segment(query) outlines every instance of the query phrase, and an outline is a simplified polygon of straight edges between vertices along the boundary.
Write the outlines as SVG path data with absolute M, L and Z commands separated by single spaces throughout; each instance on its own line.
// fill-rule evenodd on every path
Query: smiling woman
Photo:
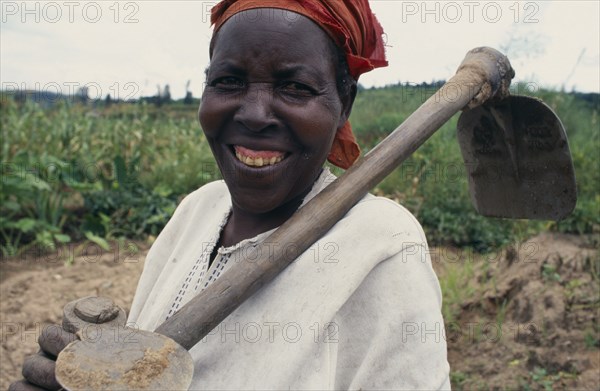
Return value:
M 357 89 L 355 83 L 360 74 L 385 64 L 381 29 L 365 1 L 225 1 L 213 8 L 214 33 L 206 86 L 199 111 L 199 120 L 225 181 L 208 184 L 186 197 L 149 252 L 128 320 L 143 329 L 154 330 L 188 301 L 241 262 L 253 262 L 259 253 L 282 244 L 265 242 L 266 237 L 336 178 L 323 166 L 326 160 L 346 169 L 360 155 L 348 121 Z M 191 389 L 449 389 L 449 384 L 439 286 L 429 260 L 426 240 L 418 222 L 401 206 L 389 200 L 367 195 L 319 241 L 301 255 L 282 273 L 236 309 L 211 334 L 190 349 L 196 367 Z
M 233 211 L 221 238 L 222 245 L 230 245 L 280 225 L 297 209 L 317 178 L 329 153 L 336 133 L 347 121 L 356 89 L 342 99 L 339 95 L 336 86 L 335 52 L 331 53 L 329 38 L 317 25 L 305 17 L 285 11 L 274 13 L 268 23 L 260 23 L 265 9 L 243 11 L 234 19 L 223 25 L 215 39 L 207 83 L 199 112 L 199 119 L 233 200 Z M 241 223 L 240 217 L 249 220 Z

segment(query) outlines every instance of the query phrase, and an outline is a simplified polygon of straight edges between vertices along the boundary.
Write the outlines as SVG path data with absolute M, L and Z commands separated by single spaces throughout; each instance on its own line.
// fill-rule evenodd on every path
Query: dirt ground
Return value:
M 598 322 L 600 303 L 600 287 L 599 283 L 600 261 L 597 238 L 562 235 L 543 234 L 518 245 L 506 248 L 498 253 L 472 259 L 473 275 L 463 289 L 472 290 L 471 299 L 460 303 L 460 311 L 455 320 L 446 320 L 446 336 L 448 343 L 453 389 L 537 389 L 600 390 L 600 330 Z M 451 262 L 462 262 L 461 267 L 465 267 L 469 257 L 459 252 L 454 254 L 449 252 L 443 261 L 434 257 L 433 263 L 441 279 L 445 278 Z
M 502 250 L 496 255 L 476 256 L 460 250 L 431 249 L 433 264 L 441 279 L 448 277 L 450 272 L 468 266 L 471 271 L 468 284 L 461 282 L 472 298 L 461 303 L 455 317 L 447 321 L 445 337 L 448 342 L 453 389 L 575 389 L 600 390 L 600 331 L 598 323 L 600 303 L 598 238 L 543 234 L 519 245 Z M 72 246 L 49 255 L 35 254 L 33 250 L 19 258 L 2 259 L 0 263 L 0 316 L 1 328 L 0 367 L 0 389 L 6 389 L 10 383 L 20 377 L 20 370 L 24 357 L 37 351 L 36 339 L 44 326 L 61 322 L 62 308 L 67 302 L 89 295 L 109 296 L 127 310 L 132 299 L 148 245 L 139 243 L 106 253 L 94 246 L 84 249 Z M 76 257 L 82 250 L 86 255 Z

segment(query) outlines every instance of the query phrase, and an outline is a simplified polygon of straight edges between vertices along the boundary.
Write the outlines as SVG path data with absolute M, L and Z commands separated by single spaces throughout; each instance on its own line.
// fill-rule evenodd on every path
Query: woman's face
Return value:
M 199 111 L 199 120 L 230 192 L 235 206 L 249 213 L 265 213 L 304 197 L 316 179 L 329 152 L 335 133 L 345 122 L 350 111 L 351 102 L 343 105 L 337 92 L 334 58 L 327 34 L 306 17 L 286 11 L 269 9 L 242 11 L 231 18 L 221 27 L 215 40 L 207 80 Z

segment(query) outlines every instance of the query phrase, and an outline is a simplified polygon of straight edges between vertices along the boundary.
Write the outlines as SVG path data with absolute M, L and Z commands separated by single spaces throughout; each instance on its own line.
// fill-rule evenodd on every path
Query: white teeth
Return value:
M 259 157 L 255 159 L 248 156 L 244 156 L 240 154 L 240 153 L 236 151 L 235 155 L 239 161 L 249 166 L 257 167 L 261 167 L 269 165 L 273 165 L 282 161 L 284 157 L 278 156 L 269 158 L 265 158 Z

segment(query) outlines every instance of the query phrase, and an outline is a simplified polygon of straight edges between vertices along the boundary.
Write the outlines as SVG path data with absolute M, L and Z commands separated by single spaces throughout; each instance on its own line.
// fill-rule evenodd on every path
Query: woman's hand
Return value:
M 55 376 L 55 360 L 59 353 L 71 342 L 77 339 L 76 335 L 66 331 L 60 325 L 55 325 L 44 328 L 38 340 L 40 351 L 35 355 L 27 357 L 24 362 L 22 372 L 24 379 L 13 383 L 9 387 L 9 391 L 32 390 L 57 390 L 62 389 Z
M 127 318 L 125 311 L 116 305 L 110 298 L 90 296 L 67 303 L 63 309 L 63 318 L 62 327 L 58 325 L 51 325 L 44 328 L 38 340 L 40 351 L 35 355 L 26 358 L 22 370 L 23 380 L 12 383 L 9 387 L 9 391 L 26 390 L 58 390 L 62 388 L 55 378 L 56 359 L 59 353 L 71 342 L 79 338 L 75 334 L 89 327 L 97 328 L 99 324 L 115 327 L 123 327 Z

